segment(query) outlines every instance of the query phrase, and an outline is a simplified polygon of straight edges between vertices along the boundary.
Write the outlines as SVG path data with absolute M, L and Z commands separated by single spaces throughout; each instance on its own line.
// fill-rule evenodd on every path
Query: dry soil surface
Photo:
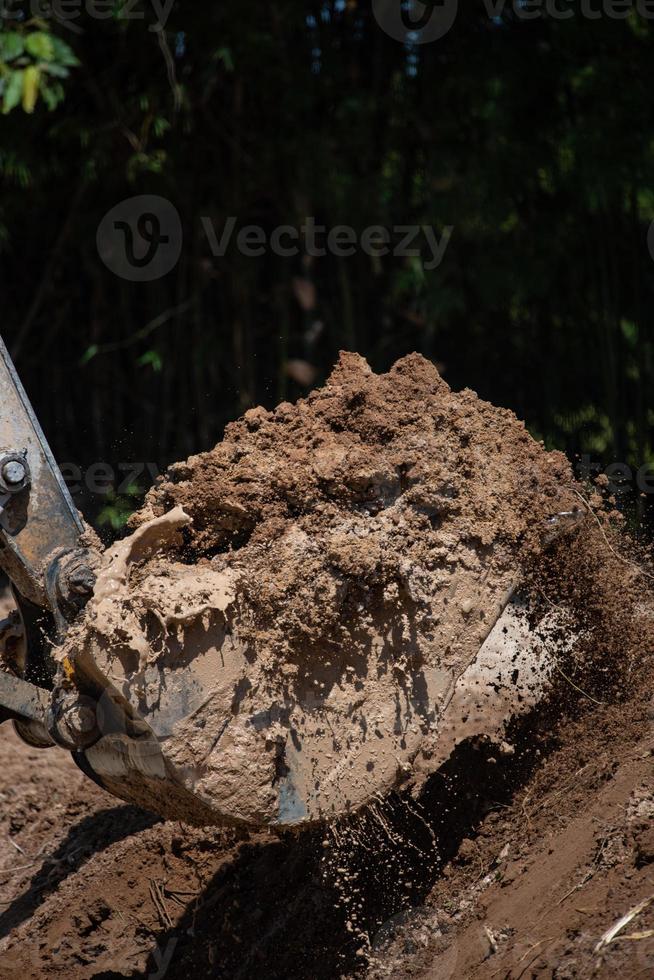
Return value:
M 540 718 L 540 729 L 515 734 L 516 755 L 505 758 L 466 746 L 430 785 L 420 807 L 395 799 L 357 821 L 357 826 L 299 838 L 259 835 L 241 840 L 220 831 L 192 831 L 121 804 L 90 783 L 63 752 L 36 752 L 19 742 L 5 725 L 0 744 L 0 975 L 4 978 L 215 977 L 267 978 L 414 977 L 454 980 L 474 978 L 645 978 L 654 975 L 654 905 L 644 908 L 600 953 L 595 951 L 602 935 L 626 913 L 654 896 L 653 711 L 648 695 L 620 707 L 594 705 L 580 696 L 581 717 L 566 720 L 556 736 L 548 735 L 552 722 Z

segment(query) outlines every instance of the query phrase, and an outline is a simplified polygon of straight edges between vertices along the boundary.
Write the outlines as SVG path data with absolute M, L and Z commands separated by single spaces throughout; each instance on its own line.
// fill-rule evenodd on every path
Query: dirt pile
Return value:
M 283 404 L 270 413 L 258 407 L 230 427 L 217 448 L 173 467 L 132 523 L 133 536 L 108 553 L 85 619 L 66 646 L 100 667 L 166 742 L 166 764 L 173 780 L 182 781 L 196 799 L 229 821 L 250 824 L 298 824 L 356 808 L 376 794 L 409 779 L 419 756 L 428 772 L 438 737 L 438 723 L 460 677 L 476 656 L 526 565 L 552 536 L 551 518 L 561 512 L 583 512 L 566 458 L 537 444 L 512 413 L 484 403 L 472 392 L 453 393 L 430 362 L 415 354 L 400 360 L 387 375 L 376 376 L 360 356 L 344 353 L 326 386 L 295 405 Z M 173 817 L 190 815 L 171 799 L 164 802 Z
M 476 574 L 482 561 L 496 597 L 515 579 L 518 549 L 538 545 L 548 517 L 580 505 L 569 489 L 573 478 L 563 455 L 544 452 L 512 413 L 484 403 L 471 391 L 453 393 L 430 362 L 415 354 L 400 360 L 387 375 L 375 376 L 360 355 L 344 354 L 326 385 L 295 405 L 281 404 L 273 413 L 256 408 L 227 428 L 224 440 L 215 449 L 171 468 L 167 480 L 153 491 L 135 524 L 180 505 L 193 521 L 185 533 L 187 561 L 213 557 L 213 567 L 238 572 L 241 595 L 241 635 L 276 656 L 275 662 L 295 663 L 360 646 L 360 631 L 369 625 L 368 609 L 384 609 L 388 618 L 399 622 L 407 609 L 415 610 L 415 626 L 427 644 L 437 645 L 443 661 L 456 660 L 457 634 L 483 634 L 490 597 L 477 604 Z
M 635 684 L 642 683 L 643 669 L 654 649 L 654 571 L 649 548 L 624 532 L 622 516 L 613 509 L 613 500 L 596 492 L 587 492 L 585 500 L 590 516 L 574 534 L 556 542 L 526 569 L 523 585 L 530 598 L 532 622 L 536 623 L 554 609 L 559 613 L 557 643 L 561 646 L 567 645 L 566 668 L 573 672 L 576 683 L 593 694 L 596 701 L 630 696 Z
M 471 633 L 476 641 L 488 626 L 488 607 L 516 577 L 517 549 L 538 546 L 548 517 L 579 504 L 569 490 L 572 478 L 565 456 L 543 452 L 512 413 L 484 403 L 472 392 L 453 393 L 430 362 L 415 354 L 400 360 L 387 375 L 375 376 L 359 354 L 343 354 L 327 385 L 296 405 L 282 404 L 273 413 L 257 407 L 229 427 L 217 448 L 172 468 L 166 481 L 153 491 L 135 524 L 180 505 L 191 519 L 186 538 L 185 561 L 213 557 L 213 567 L 238 572 L 241 636 L 255 644 L 260 656 L 276 654 L 271 663 L 297 663 L 361 646 L 361 632 L 371 626 L 371 610 L 383 610 L 385 618 L 398 625 L 400 647 L 410 642 L 401 629 L 402 617 L 412 610 L 417 633 L 447 661 Z M 483 559 L 493 595 L 478 603 L 477 572 Z

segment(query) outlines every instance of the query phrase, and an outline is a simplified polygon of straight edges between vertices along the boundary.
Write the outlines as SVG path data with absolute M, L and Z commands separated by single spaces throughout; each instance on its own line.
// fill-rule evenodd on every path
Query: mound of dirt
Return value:
M 270 413 L 258 407 L 230 426 L 217 448 L 173 467 L 133 520 L 134 535 L 107 554 L 83 623 L 71 635 L 64 652 L 98 666 L 166 740 L 165 763 L 172 781 L 190 787 L 200 821 L 214 818 L 251 825 L 298 824 L 356 808 L 378 793 L 408 780 L 419 756 L 427 772 L 438 740 L 438 724 L 459 679 L 476 656 L 528 564 L 551 537 L 555 514 L 583 512 L 566 457 L 544 451 L 512 413 L 484 403 L 472 392 L 453 393 L 430 362 L 415 354 L 400 360 L 387 375 L 376 376 L 360 356 L 344 353 L 326 386 L 294 405 L 284 404 Z M 162 811 L 170 816 L 193 817 L 184 800 L 168 793 Z
M 300 663 L 360 646 L 360 630 L 368 628 L 370 607 L 387 608 L 391 619 L 399 619 L 397 609 L 416 608 L 415 631 L 427 649 L 437 645 L 442 662 L 455 661 L 469 631 L 477 639 L 487 631 L 488 606 L 516 578 L 519 549 L 539 543 L 548 517 L 579 506 L 571 492 L 572 474 L 564 455 L 544 452 L 512 413 L 483 402 L 472 391 L 453 393 L 430 362 L 415 354 L 398 361 L 387 375 L 376 376 L 360 355 L 344 353 L 326 385 L 295 405 L 281 404 L 273 413 L 257 407 L 227 428 L 224 440 L 213 450 L 172 467 L 166 480 L 149 494 L 145 510 L 134 518 L 134 526 L 181 506 L 192 520 L 185 534 L 185 561 L 213 556 L 213 567 L 238 572 L 240 591 L 240 633 L 275 663 Z M 479 603 L 475 574 L 482 558 L 494 595 Z

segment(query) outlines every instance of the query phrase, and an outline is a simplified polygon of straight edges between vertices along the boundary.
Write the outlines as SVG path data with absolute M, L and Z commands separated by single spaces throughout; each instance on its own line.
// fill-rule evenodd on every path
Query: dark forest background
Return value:
M 380 371 L 412 349 L 434 359 L 453 388 L 468 386 L 525 419 L 534 434 L 571 455 L 587 453 L 599 463 L 627 462 L 635 469 L 653 462 L 654 264 L 647 235 L 654 213 L 654 24 L 633 11 L 625 18 L 519 19 L 510 7 L 491 20 L 482 3 L 461 4 L 454 29 L 433 44 L 398 43 L 378 26 L 369 0 L 177 2 L 161 32 L 149 2 L 140 3 L 145 20 L 120 19 L 121 2 L 108 20 L 82 15 L 72 29 L 49 17 L 33 18 L 33 4 L 13 3 L 25 16 L 0 20 L 0 268 L 3 334 L 58 459 L 87 469 L 92 463 L 150 462 L 159 467 L 215 444 L 227 422 L 252 405 L 296 398 L 324 379 L 341 348 L 358 350 Z M 327 226 L 411 225 L 454 227 L 442 264 L 429 272 L 419 257 L 245 257 L 232 247 L 222 259 L 212 256 L 200 219 L 209 216 L 218 230 L 231 215 L 242 225 L 300 225 L 308 214 Z M 150 283 L 130 283 L 113 274 L 99 258 L 95 234 L 104 215 L 122 200 L 140 194 L 158 194 L 172 201 L 182 218 L 184 241 L 180 262 L 166 277 Z M 117 526 L 134 502 L 121 477 L 107 495 L 80 492 L 76 498 L 96 520 Z

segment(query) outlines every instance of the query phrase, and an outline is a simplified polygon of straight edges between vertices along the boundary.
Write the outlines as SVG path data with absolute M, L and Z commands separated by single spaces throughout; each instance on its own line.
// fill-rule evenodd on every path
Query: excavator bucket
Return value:
M 491 565 L 488 545 L 480 545 L 445 584 L 441 564 L 423 578 L 443 607 L 432 609 L 429 620 L 445 629 L 456 597 L 457 641 L 443 648 L 437 626 L 425 656 L 412 647 L 411 622 L 401 615 L 389 622 L 384 606 L 367 611 L 355 645 L 328 643 L 307 667 L 266 657 L 267 632 L 251 633 L 242 575 L 225 562 L 181 560 L 194 518 L 179 505 L 140 521 L 134 532 L 104 553 L 76 511 L 4 345 L 0 341 L 0 566 L 11 582 L 22 620 L 23 652 L 16 657 L 15 623 L 0 625 L 0 720 L 14 719 L 19 734 L 33 745 L 70 750 L 80 769 L 114 795 L 164 816 L 198 824 L 299 827 L 350 813 L 397 786 L 418 788 L 464 738 L 484 735 L 502 741 L 508 721 L 541 699 L 556 659 L 555 644 L 547 645 L 547 623 L 534 635 L 517 594 L 518 576 L 514 569 Z M 316 545 L 292 527 L 282 538 L 282 562 L 315 553 Z M 396 499 L 383 502 L 388 528 L 401 518 L 401 485 Z M 562 529 L 579 515 L 560 514 Z M 227 515 L 237 513 L 235 504 L 227 502 Z M 550 533 L 559 533 L 555 514 Z

